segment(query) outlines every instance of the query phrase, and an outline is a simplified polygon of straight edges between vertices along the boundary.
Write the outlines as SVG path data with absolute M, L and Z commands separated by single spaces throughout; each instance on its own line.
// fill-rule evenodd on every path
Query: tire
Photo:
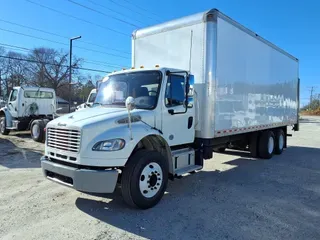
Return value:
M 250 138 L 249 149 L 251 157 L 255 158 L 259 157 L 258 152 L 258 144 L 259 134 L 257 133 L 252 133 Z
M 283 130 L 281 129 L 275 131 L 275 148 L 274 153 L 279 155 L 283 152 L 285 141 L 285 135 Z
M 266 131 L 262 132 L 259 138 L 258 149 L 258 153 L 260 157 L 261 158 L 265 159 L 269 159 L 273 156 L 275 143 L 275 137 L 273 132 L 271 131 Z
M 147 209 L 152 207 L 156 205 L 162 198 L 167 187 L 168 179 L 168 173 L 169 169 L 167 160 L 158 152 L 154 151 L 144 150 L 140 150 L 134 154 L 130 157 L 127 164 L 123 170 L 121 180 L 121 189 L 123 198 L 126 203 L 131 206 L 142 209 Z
M 30 130 L 31 136 L 34 141 L 39 142 L 43 142 L 45 137 L 45 133 L 44 128 L 45 124 L 44 124 L 43 120 L 34 120 L 31 125 Z
M 6 129 L 6 119 L 5 117 L 1 117 L 0 120 L 0 131 L 2 135 L 8 135 L 10 132 L 10 130 Z

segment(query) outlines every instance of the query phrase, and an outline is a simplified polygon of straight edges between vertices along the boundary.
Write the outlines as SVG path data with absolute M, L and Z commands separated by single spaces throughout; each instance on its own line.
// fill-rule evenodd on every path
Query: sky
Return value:
M 83 59 L 83 67 L 106 71 L 118 70 L 124 67 L 131 66 L 131 35 L 134 30 L 207 10 L 215 7 L 225 14 L 291 54 L 298 58 L 300 63 L 299 73 L 301 81 L 301 100 L 302 106 L 309 101 L 311 87 L 314 87 L 314 94 L 320 94 L 320 1 L 312 0 L 202 0 L 195 1 L 185 0 L 163 0 L 159 1 L 149 0 L 0 0 L 0 46 L 4 44 L 26 48 L 47 47 L 69 51 L 69 38 L 79 36 L 83 37 L 73 42 L 73 54 Z M 16 50 L 18 49 L 6 46 L 6 50 Z M 90 72 L 93 76 L 97 74 L 104 75 L 104 73 Z M 39 29 L 50 33 L 37 31 L 29 28 Z M 43 38 L 37 39 L 29 36 Z

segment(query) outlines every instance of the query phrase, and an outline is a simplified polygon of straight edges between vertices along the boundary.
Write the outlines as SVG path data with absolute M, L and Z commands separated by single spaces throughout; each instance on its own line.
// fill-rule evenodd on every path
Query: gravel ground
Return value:
M 115 194 L 95 196 L 77 192 L 44 179 L 41 172 L 39 159 L 43 151 L 44 146 L 29 139 L 26 133 L 12 135 L 7 137 L 0 136 L 0 239 L 151 239 L 293 239 L 320 239 L 320 117 L 303 117 L 301 131 L 294 134 L 289 140 L 289 148 L 280 156 L 276 156 L 270 160 L 254 160 L 246 153 L 230 151 L 225 154 L 215 154 L 214 159 L 206 162 L 203 171 L 169 183 L 166 195 L 156 207 L 143 211 L 131 209 L 124 204 L 118 190 Z

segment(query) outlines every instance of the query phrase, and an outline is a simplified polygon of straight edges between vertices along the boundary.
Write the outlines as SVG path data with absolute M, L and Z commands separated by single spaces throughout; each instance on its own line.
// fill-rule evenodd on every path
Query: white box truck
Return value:
M 158 203 L 166 190 L 168 180 L 202 169 L 204 159 L 212 159 L 214 150 L 222 151 L 226 148 L 234 148 L 250 151 L 253 157 L 269 159 L 274 154 L 280 154 L 287 145 L 287 126 L 291 126 L 298 131 L 299 90 L 298 59 L 216 10 L 207 11 L 133 32 L 132 41 L 132 69 L 119 71 L 109 75 L 102 81 L 92 108 L 66 115 L 50 122 L 47 127 L 47 136 L 44 155 L 41 160 L 44 175 L 48 179 L 83 192 L 95 192 L 106 193 L 113 192 L 117 184 L 121 185 L 122 196 L 127 204 L 143 209 L 150 208 Z

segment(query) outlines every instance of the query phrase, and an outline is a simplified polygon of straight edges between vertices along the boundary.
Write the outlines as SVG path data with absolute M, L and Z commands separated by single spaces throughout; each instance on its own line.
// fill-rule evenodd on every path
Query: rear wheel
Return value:
M 285 135 L 283 130 L 281 129 L 280 129 L 275 132 L 275 154 L 281 154 L 283 151 L 285 143 Z
M 258 145 L 259 152 L 259 156 L 264 159 L 270 159 L 273 155 L 273 154 L 275 147 L 275 137 L 273 132 L 271 131 L 265 131 L 263 132 L 262 132 L 259 138 L 259 147 Z
M 39 142 L 43 142 L 44 140 L 45 133 L 44 130 L 44 122 L 41 120 L 34 120 L 31 125 L 31 136 L 34 141 Z
M 2 135 L 8 135 L 10 132 L 10 130 L 6 129 L 6 120 L 5 116 L 3 117 L 1 117 L 0 120 L 0 131 Z
M 159 152 L 153 151 L 144 150 L 140 150 L 131 157 L 130 158 L 128 163 L 124 169 L 122 173 L 121 184 L 122 195 L 125 202 L 131 206 L 136 207 L 143 209 L 147 209 L 152 207 L 156 205 L 161 199 L 166 189 L 168 181 L 168 165 L 167 161 Z

